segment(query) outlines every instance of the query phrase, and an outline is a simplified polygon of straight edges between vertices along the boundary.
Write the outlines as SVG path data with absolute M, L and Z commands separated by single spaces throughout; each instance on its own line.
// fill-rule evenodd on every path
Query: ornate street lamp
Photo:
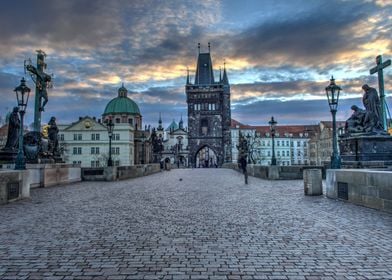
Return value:
M 142 153 L 141 164 L 144 164 L 145 162 L 145 138 L 146 138 L 143 132 L 141 137 L 142 139 Z
M 335 80 L 332 75 L 330 82 L 330 83 L 325 89 L 328 100 L 329 105 L 332 116 L 333 133 L 332 137 L 333 143 L 333 150 L 331 158 L 331 168 L 334 169 L 340 169 L 341 161 L 340 157 L 338 153 L 337 140 L 336 118 L 336 114 L 338 105 L 339 96 L 341 88 L 335 84 Z
M 270 129 L 272 140 L 272 152 L 271 165 L 276 165 L 275 148 L 274 137 L 275 139 L 275 126 L 277 125 L 277 121 L 275 121 L 273 116 L 272 115 L 270 122 L 269 120 Z
M 113 124 L 112 119 L 109 119 L 108 123 L 107 121 L 107 128 L 109 139 L 109 158 L 107 164 L 107 166 L 113 166 L 112 155 L 112 149 L 111 145 L 113 134 L 114 126 L 114 122 Z
M 31 89 L 26 86 L 26 82 L 24 78 L 22 78 L 21 81 L 20 85 L 14 89 L 17 99 L 20 117 L 19 139 L 18 152 L 15 163 L 15 170 L 22 170 L 26 169 L 26 164 L 24 152 L 23 147 L 23 136 L 24 124 L 23 119 L 24 121 L 24 116 L 28 102 L 29 96 Z

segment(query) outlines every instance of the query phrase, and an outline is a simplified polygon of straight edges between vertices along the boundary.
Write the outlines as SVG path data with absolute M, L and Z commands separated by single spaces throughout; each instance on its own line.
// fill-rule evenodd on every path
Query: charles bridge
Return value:
M 392 279 L 392 214 L 320 196 L 304 196 L 302 180 L 271 181 L 250 177 L 248 186 L 244 184 L 243 178 L 238 172 L 228 169 L 177 169 L 134 179 L 111 182 L 81 182 L 63 186 L 32 189 L 31 198 L 0 206 L 0 279 Z

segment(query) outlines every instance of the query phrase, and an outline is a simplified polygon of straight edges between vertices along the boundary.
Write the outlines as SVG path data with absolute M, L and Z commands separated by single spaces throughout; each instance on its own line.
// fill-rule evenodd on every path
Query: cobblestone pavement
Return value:
M 244 185 L 242 176 L 235 171 L 223 169 L 189 169 L 158 173 L 147 177 L 117 182 L 84 182 L 65 186 L 32 190 L 32 199 L 0 206 L 0 279 L 340 279 L 392 279 L 392 215 L 374 210 L 322 197 L 304 197 L 302 181 L 267 181 L 250 177 L 250 185 Z

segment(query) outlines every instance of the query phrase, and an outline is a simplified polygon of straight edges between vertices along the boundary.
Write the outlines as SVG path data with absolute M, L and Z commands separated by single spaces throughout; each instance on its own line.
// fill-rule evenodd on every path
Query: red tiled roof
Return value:
M 4 125 L 1 127 L 0 128 L 0 136 L 7 136 L 8 132 L 8 124 Z
M 291 136 L 299 136 L 300 133 L 307 133 L 311 136 L 320 131 L 319 125 L 280 125 L 276 126 L 275 130 L 280 136 L 284 136 L 286 133 L 291 134 L 293 135 Z M 266 133 L 270 133 L 270 127 L 268 126 L 257 126 L 245 125 L 233 119 L 231 121 L 231 128 L 237 128 L 237 126 L 238 125 L 240 129 L 254 129 L 263 136 L 267 135 L 266 134 Z

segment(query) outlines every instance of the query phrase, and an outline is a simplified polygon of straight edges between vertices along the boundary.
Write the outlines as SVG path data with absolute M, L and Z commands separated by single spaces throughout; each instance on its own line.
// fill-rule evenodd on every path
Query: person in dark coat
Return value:
M 246 156 L 241 156 L 239 160 L 239 164 L 241 169 L 243 172 L 245 180 L 245 184 L 248 184 L 248 180 L 247 167 L 247 161 Z

